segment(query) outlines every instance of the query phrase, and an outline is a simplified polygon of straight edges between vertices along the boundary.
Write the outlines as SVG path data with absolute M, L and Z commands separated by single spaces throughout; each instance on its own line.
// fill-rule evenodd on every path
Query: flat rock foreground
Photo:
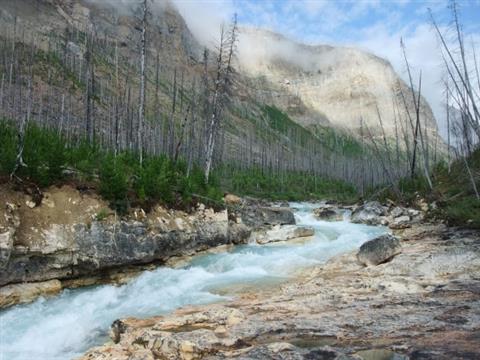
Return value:
M 391 257 L 377 265 L 367 262 L 369 247 L 334 258 L 322 266 L 309 269 L 290 282 L 280 286 L 243 294 L 231 302 L 183 308 L 170 315 L 144 319 L 119 319 L 111 326 L 111 343 L 90 350 L 81 359 L 95 360 L 202 359 L 362 359 L 366 360 L 435 359 L 480 359 L 480 237 L 478 232 L 448 228 L 443 225 L 418 224 L 407 229 L 396 231 L 400 241 L 379 244 L 381 252 Z

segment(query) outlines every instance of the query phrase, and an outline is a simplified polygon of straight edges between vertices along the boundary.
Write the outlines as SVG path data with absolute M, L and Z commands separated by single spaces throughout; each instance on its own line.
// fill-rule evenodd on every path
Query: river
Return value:
M 145 317 L 167 313 L 185 305 L 207 303 L 228 300 L 240 286 L 254 287 L 284 281 L 292 277 L 298 270 L 323 263 L 334 255 L 357 248 L 364 242 L 385 232 L 384 228 L 350 223 L 349 221 L 328 222 L 316 220 L 312 213 L 315 203 L 292 203 L 298 225 L 314 227 L 315 233 L 313 240 L 302 243 L 278 243 L 263 245 L 252 244 L 237 246 L 228 251 L 198 255 L 180 267 L 160 267 L 152 271 L 146 271 L 123 286 L 105 285 L 72 290 L 65 290 L 58 296 L 46 299 L 41 298 L 30 304 L 16 306 L 0 312 L 0 360 L 62 360 L 75 358 L 91 347 L 101 344 L 108 340 L 107 334 L 110 324 L 118 318 L 131 317 Z

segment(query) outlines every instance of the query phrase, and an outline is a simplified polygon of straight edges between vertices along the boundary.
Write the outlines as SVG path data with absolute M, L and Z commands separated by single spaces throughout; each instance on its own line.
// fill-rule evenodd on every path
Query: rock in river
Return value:
M 303 239 L 311 237 L 315 234 L 313 228 L 303 227 L 299 227 L 295 225 L 276 225 L 269 229 L 256 231 L 252 235 L 256 242 L 260 244 L 264 244 L 272 242 L 287 241 L 292 240 Z
M 357 255 L 357 259 L 362 263 L 366 265 L 377 265 L 385 262 L 389 260 L 393 257 L 401 252 L 401 248 L 400 241 L 395 237 L 389 234 L 386 234 L 369 241 L 368 241 L 361 246 L 359 251 Z
M 313 210 L 315 217 L 321 220 L 328 221 L 339 221 L 343 220 L 343 215 L 338 211 L 330 205 L 325 205 L 323 206 Z
M 241 215 L 242 221 L 248 226 L 255 228 L 262 227 L 266 225 L 293 225 L 296 223 L 293 211 L 289 208 L 281 207 L 269 207 L 259 206 L 257 207 L 247 207 L 241 210 Z
M 372 201 L 365 204 L 359 207 L 352 213 L 351 220 L 354 223 L 363 223 L 371 225 L 378 225 L 382 223 L 383 218 L 387 213 L 386 208 L 376 201 Z

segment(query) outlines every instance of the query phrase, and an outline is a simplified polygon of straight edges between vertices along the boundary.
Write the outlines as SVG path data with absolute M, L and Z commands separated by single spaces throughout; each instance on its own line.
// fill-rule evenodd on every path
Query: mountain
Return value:
M 380 113 L 386 134 L 391 137 L 396 136 L 395 121 L 399 132 L 400 122 L 404 123 L 408 119 L 407 108 L 411 117 L 415 118 L 415 113 L 411 93 L 408 87 L 394 70 L 388 61 L 358 49 L 325 45 L 311 46 L 295 42 L 281 35 L 263 29 L 243 28 L 241 32 L 239 50 L 239 63 L 244 72 L 253 77 L 261 77 L 263 81 L 262 91 L 275 89 L 275 95 L 266 98 L 283 109 L 297 121 L 308 128 L 314 128 L 320 124 L 358 133 L 361 119 L 374 133 L 378 133 Z M 422 97 L 420 115 L 428 130 L 434 137 L 438 136 L 436 122 L 428 102 Z M 403 92 L 407 105 L 406 109 L 400 92 Z
M 414 108 L 408 88 L 385 60 L 356 49 L 328 46 L 309 46 L 293 42 L 278 34 L 263 30 L 241 28 L 232 90 L 216 138 L 215 164 L 280 172 L 295 170 L 352 182 L 363 187 L 385 182 L 389 177 L 400 177 L 408 167 L 390 162 L 389 148 L 376 153 L 370 141 L 382 134 L 378 113 L 382 120 L 387 142 L 391 144 L 411 133 L 408 113 L 414 118 Z M 70 139 L 78 139 L 85 135 L 86 122 L 91 121 L 95 140 L 103 146 L 123 150 L 136 150 L 139 125 L 138 109 L 140 84 L 141 10 L 137 1 L 125 0 L 1 0 L 0 15 L 0 81 L 0 117 L 19 123 L 26 118 L 45 127 L 59 129 Z M 167 1 L 155 1 L 151 6 L 147 32 L 146 91 L 146 111 L 142 137 L 144 151 L 155 154 L 164 153 L 174 156 L 174 152 L 189 162 L 204 164 L 205 132 L 209 124 L 215 73 L 216 49 L 210 49 L 206 62 L 203 48 L 173 4 Z M 423 130 L 428 129 L 428 144 L 441 143 L 429 104 L 423 98 L 421 110 Z M 412 139 L 397 141 L 397 152 L 408 150 Z M 385 169 L 385 163 L 393 167 L 390 172 Z M 397 153 L 397 163 L 405 157 Z

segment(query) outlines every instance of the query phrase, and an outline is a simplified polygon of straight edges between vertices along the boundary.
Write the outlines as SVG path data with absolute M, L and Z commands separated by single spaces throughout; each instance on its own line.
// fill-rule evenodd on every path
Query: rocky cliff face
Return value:
M 401 133 L 401 124 L 405 127 L 408 115 L 400 92 L 404 93 L 408 111 L 413 118 L 415 114 L 412 97 L 406 85 L 386 60 L 357 49 L 324 45 L 312 46 L 297 43 L 282 36 L 265 30 L 242 28 L 239 49 L 239 62 L 242 69 L 251 76 L 259 79 L 258 84 L 263 96 L 285 110 L 296 120 L 305 126 L 315 129 L 318 125 L 331 126 L 358 133 L 361 118 L 365 126 L 369 127 L 373 134 L 380 134 L 379 113 L 387 135 L 393 137 Z M 421 117 L 433 138 L 437 136 L 437 126 L 432 111 L 426 100 L 422 98 Z

